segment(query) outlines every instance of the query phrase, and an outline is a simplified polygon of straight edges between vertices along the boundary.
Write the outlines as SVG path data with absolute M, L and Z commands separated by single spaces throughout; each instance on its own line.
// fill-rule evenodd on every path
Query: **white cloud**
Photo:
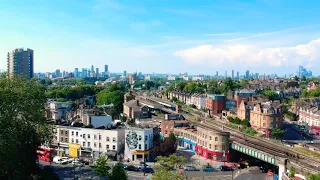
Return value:
M 264 66 L 275 67 L 295 65 L 301 64 L 304 65 L 314 66 L 318 59 L 320 59 L 320 39 L 316 39 L 306 44 L 289 47 L 285 47 L 263 48 L 249 44 L 226 45 L 222 45 L 215 47 L 211 45 L 202 45 L 194 48 L 182 50 L 175 52 L 174 55 L 179 57 L 183 59 L 186 64 L 199 65 L 205 65 L 209 64 L 215 66 L 224 64 L 224 65 L 247 66 Z

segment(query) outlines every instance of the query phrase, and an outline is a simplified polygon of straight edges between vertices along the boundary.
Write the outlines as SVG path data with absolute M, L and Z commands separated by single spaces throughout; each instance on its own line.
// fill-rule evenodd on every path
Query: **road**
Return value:
M 267 175 L 265 174 L 267 173 L 260 173 L 256 172 L 258 173 L 251 173 L 240 175 L 235 178 L 235 180 L 266 180 Z
M 285 126 L 284 140 L 304 140 L 304 139 L 303 135 L 302 137 L 301 134 L 298 133 L 294 126 L 296 125 L 294 124 L 287 124 L 283 125 Z
M 59 177 L 60 179 L 67 180 L 73 180 L 74 178 L 87 179 L 91 179 L 96 180 L 100 179 L 100 177 L 96 175 L 93 171 L 91 167 L 87 166 L 81 167 L 74 167 L 70 164 L 65 165 L 55 164 L 52 163 L 51 166 L 49 163 L 41 161 L 40 164 L 42 166 L 50 166 Z M 204 179 L 213 180 L 232 179 L 232 172 L 207 172 L 198 171 L 194 172 L 188 172 L 185 174 L 188 178 L 189 179 Z M 143 175 L 143 172 L 135 172 L 127 171 L 128 177 L 129 180 L 145 180 L 147 176 L 150 176 L 150 174 L 146 174 L 146 176 Z M 110 166 L 115 163 L 108 163 Z

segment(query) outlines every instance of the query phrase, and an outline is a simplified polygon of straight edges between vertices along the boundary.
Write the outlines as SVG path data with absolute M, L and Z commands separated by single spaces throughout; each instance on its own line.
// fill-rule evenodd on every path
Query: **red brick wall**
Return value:
M 172 131 L 173 134 L 174 128 L 174 121 L 162 120 L 161 127 L 161 134 L 165 136 L 166 135 L 166 131 L 168 136 Z M 173 127 L 171 130 L 171 126 L 173 126 Z M 168 128 L 167 126 L 168 124 Z
M 224 109 L 225 109 L 226 101 L 224 100 L 214 100 L 207 98 L 206 101 L 206 107 L 209 111 L 210 109 L 210 114 L 216 115 L 221 114 Z

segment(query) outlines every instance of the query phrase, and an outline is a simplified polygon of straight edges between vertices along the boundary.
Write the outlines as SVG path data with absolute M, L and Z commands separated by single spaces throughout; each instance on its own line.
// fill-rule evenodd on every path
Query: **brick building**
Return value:
M 226 103 L 225 96 L 223 95 L 207 95 L 206 102 L 206 107 L 208 111 L 209 115 L 216 115 L 221 114 L 224 109 L 225 109 Z

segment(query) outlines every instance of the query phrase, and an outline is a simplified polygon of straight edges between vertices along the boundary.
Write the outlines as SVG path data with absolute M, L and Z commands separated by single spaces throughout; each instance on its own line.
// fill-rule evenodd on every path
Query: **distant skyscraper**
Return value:
M 108 65 L 105 65 L 104 68 L 104 72 L 107 73 L 108 71 Z
M 126 77 L 127 76 L 127 72 L 125 71 L 123 71 L 123 76 Z
M 249 79 L 250 78 L 250 74 L 249 70 L 247 70 L 245 76 L 246 79 Z
M 94 66 L 92 64 L 91 68 L 91 72 L 94 72 Z
M 87 76 L 87 69 L 83 68 L 82 68 L 82 72 L 80 73 L 82 73 L 81 77 L 84 78 L 88 77 Z
M 30 49 L 25 50 L 21 48 L 22 49 L 16 49 L 11 52 L 8 53 L 7 58 L 7 63 L 8 63 L 7 67 L 8 69 L 7 70 L 10 77 L 14 75 L 14 74 L 18 74 L 23 75 L 30 79 L 31 78 L 34 76 L 34 51 Z
M 98 69 L 97 67 L 95 72 L 97 77 L 99 77 L 99 67 Z
M 60 69 L 57 69 L 55 72 L 55 76 L 57 77 L 61 77 L 61 74 Z
M 216 73 L 215 77 L 216 75 L 216 79 L 219 75 L 217 70 Z
M 79 76 L 79 72 L 78 68 L 75 68 L 74 71 L 74 77 L 78 77 Z
M 232 74 L 231 78 L 234 79 L 234 70 L 232 70 Z
M 239 71 L 237 71 L 237 75 L 236 79 L 239 79 Z

